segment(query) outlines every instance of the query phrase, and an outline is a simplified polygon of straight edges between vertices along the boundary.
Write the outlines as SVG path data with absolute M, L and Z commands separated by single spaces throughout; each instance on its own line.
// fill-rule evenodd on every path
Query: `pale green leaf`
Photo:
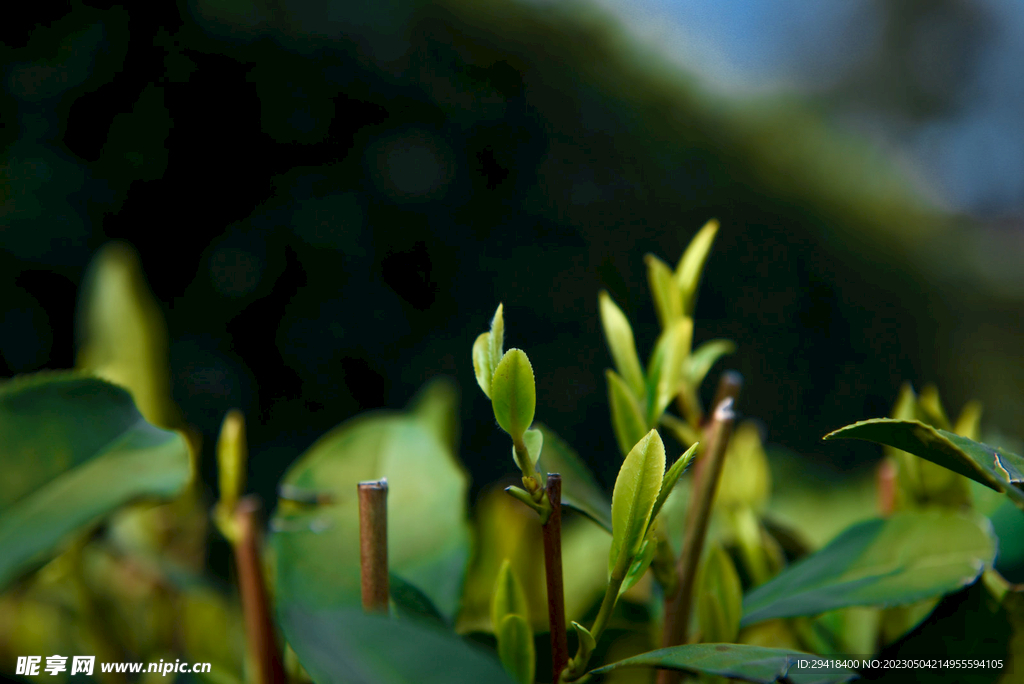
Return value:
M 681 291 L 677 285 L 670 267 L 651 253 L 644 257 L 648 267 L 648 280 L 660 324 L 663 330 L 683 314 Z
M 491 604 L 491 618 L 493 630 L 497 631 L 502 621 L 509 615 L 517 615 L 529 619 L 528 604 L 524 590 L 511 565 L 510 560 L 506 558 L 501 564 L 495 584 Z
M 491 367 L 495 369 L 504 353 L 504 335 L 503 304 L 499 304 L 497 308 L 491 324 L 490 335 L 488 339 L 491 363 Z
M 713 642 L 734 642 L 738 633 L 742 611 L 742 589 L 738 573 L 730 557 L 720 542 L 711 542 L 700 571 L 698 582 L 697 608 L 702 640 Z
M 666 408 L 679 391 L 685 363 L 688 356 L 692 340 L 693 322 L 692 318 L 684 317 L 677 320 L 661 334 L 652 355 L 647 385 L 650 389 L 647 418 L 650 424 L 655 424 Z
M 524 434 L 523 438 L 532 464 L 536 467 L 540 456 L 542 452 L 543 442 L 543 433 L 537 429 L 528 429 Z
M 622 378 L 612 370 L 606 370 L 606 376 L 608 384 L 609 404 L 612 420 L 612 424 L 620 451 L 623 455 L 628 454 L 632 448 L 647 432 L 648 426 L 636 397 Z
M 627 571 L 625 579 L 620 587 L 618 596 L 620 596 L 633 587 L 645 574 L 654 559 L 657 548 L 658 540 L 653 532 L 657 521 L 653 521 L 649 527 L 648 532 L 630 566 Z
M 486 332 L 480 334 L 476 339 L 473 346 L 472 355 L 474 370 L 478 384 L 486 396 L 490 399 L 491 393 L 491 381 L 493 376 L 494 366 L 491 362 L 490 349 L 490 333 Z
M 599 293 L 599 305 L 600 315 L 606 339 L 616 370 L 624 380 L 635 396 L 642 397 L 645 391 L 644 375 L 637 352 L 632 330 L 626 317 L 605 290 Z
M 723 339 L 714 339 L 706 342 L 697 347 L 687 358 L 683 372 L 685 382 L 694 390 L 698 389 L 709 371 L 718 360 L 724 356 L 735 352 L 737 346 L 732 341 Z
M 651 430 L 630 450 L 620 469 L 613 492 L 612 505 L 613 534 L 609 558 L 609 572 L 614 576 L 624 577 L 646 534 L 652 510 L 660 490 L 665 470 L 665 451 L 663 442 L 656 430 Z
M 520 684 L 533 684 L 536 658 L 533 635 L 528 622 L 523 616 L 515 614 L 505 616 L 496 629 L 497 649 L 499 658 L 512 680 Z
M 692 317 L 695 309 L 697 290 L 704 266 L 720 225 L 717 220 L 709 220 L 693 238 L 682 256 L 675 272 L 676 282 L 681 291 L 684 315 Z
M 656 501 L 652 511 L 652 519 L 656 518 L 662 507 L 675 486 L 679 479 L 686 471 L 696 454 L 699 442 L 691 445 L 683 455 L 669 468 L 664 477 L 663 482 Z
M 534 419 L 536 399 L 534 373 L 527 355 L 520 349 L 510 349 L 502 358 L 494 372 L 491 397 L 494 414 L 500 426 L 516 441 L 522 438 Z

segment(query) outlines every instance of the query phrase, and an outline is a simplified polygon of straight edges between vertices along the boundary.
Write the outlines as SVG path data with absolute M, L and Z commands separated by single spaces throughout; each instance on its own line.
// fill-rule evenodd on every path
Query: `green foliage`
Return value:
M 652 512 L 660 490 L 665 469 L 665 448 L 657 431 L 652 430 L 631 449 L 619 471 L 612 497 L 612 544 L 609 559 L 609 574 L 621 579 L 637 554 L 646 535 Z
M 271 522 L 269 544 L 275 561 L 277 602 L 320 607 L 358 606 L 360 593 L 359 556 L 351 550 L 359 548 L 357 482 L 386 478 L 388 482 L 388 519 L 389 563 L 392 570 L 422 590 L 447 618 L 455 614 L 469 552 L 469 532 L 466 496 L 468 481 L 447 437 L 430 418 L 440 411 L 432 402 L 446 402 L 445 411 L 455 412 L 451 393 L 437 387 L 425 389 L 423 398 L 408 413 L 381 412 L 352 419 L 327 433 L 304 453 L 281 479 L 281 502 Z M 422 487 L 423 482 L 435 483 L 430 487 Z
M 755 589 L 744 598 L 743 625 L 781 617 L 815 615 L 846 606 L 905 604 L 956 590 L 975 581 L 986 567 L 990 567 L 995 555 L 996 543 L 986 525 L 964 516 L 942 511 L 902 513 L 886 519 L 875 519 L 851 527 L 821 550 L 799 561 L 768 582 Z
M 279 627 L 299 660 L 289 666 L 292 682 L 533 682 L 551 671 L 539 660 L 535 639 L 547 630 L 556 638 L 572 625 L 578 650 L 556 677 L 565 684 L 641 666 L 754 682 L 847 682 L 857 674 L 846 669 L 799 671 L 792 666 L 805 652 L 916 655 L 950 652 L 943 629 L 971 634 L 979 652 L 1021 665 L 1024 652 L 1024 599 L 993 570 L 997 544 L 1018 552 L 1019 510 L 991 503 L 984 493 L 1024 508 L 1024 458 L 979 442 L 981 408 L 971 403 L 951 422 L 935 388 L 902 388 L 891 418 L 862 421 L 828 434 L 884 444 L 887 464 L 878 483 L 884 517 L 867 519 L 874 504 L 848 484 L 779 473 L 780 452 L 765 449 L 759 425 L 705 418 L 698 390 L 717 361 L 737 348 L 729 340 L 711 340 L 692 350 L 696 291 L 719 226 L 712 220 L 694 237 L 674 270 L 652 254 L 646 257 L 648 281 L 661 330 L 645 367 L 640 361 L 630 321 L 605 291 L 598 294 L 601 323 L 615 369 L 607 371 L 611 430 L 623 459 L 610 497 L 587 466 L 597 455 L 579 454 L 536 418 L 538 400 L 534 368 L 522 349 L 506 349 L 502 304 L 472 346 L 473 374 L 509 440 L 524 488 L 485 489 L 470 520 L 467 477 L 458 459 L 457 389 L 443 378 L 428 383 L 405 411 L 381 411 L 351 418 L 321 437 L 283 476 L 266 552 Z M 181 433 L 164 429 L 179 419 L 168 394 L 163 325 L 131 250 L 115 246 L 102 252 L 83 292 L 81 366 L 108 381 L 75 373 L 41 374 L 0 383 L 0 442 L 6 473 L 0 480 L 0 590 L 0 614 L 13 616 L 11 634 L 56 633 L 68 594 L 53 578 L 72 577 L 74 632 L 94 636 L 96 652 L 110 660 L 177 655 L 223 664 L 215 684 L 235 684 L 267 677 L 242 667 L 242 617 L 234 600 L 207 585 L 201 565 L 206 522 L 211 518 L 237 552 L 243 545 L 247 443 L 242 413 L 227 410 L 218 446 L 219 499 L 212 509 L 191 479 L 199 449 Z M 362 613 L 358 482 L 387 479 L 388 572 L 392 617 Z M 687 643 L 647 652 L 661 616 L 695 627 Z M 563 563 L 564 624 L 553 624 L 547 571 L 556 557 Z M 543 477 L 561 475 L 561 503 L 589 519 L 559 518 Z M 707 444 L 724 469 L 712 488 L 700 463 Z M 662 428 L 688 448 L 667 470 Z M 148 567 L 144 586 L 129 597 L 128 568 Z M 170 537 L 198 546 L 181 565 Z M 134 501 L 176 497 L 171 503 L 145 510 L 127 505 Z M 679 557 L 678 544 L 685 537 L 706 550 Z M 619 660 L 591 670 L 590 659 L 613 656 Z M 180 634 L 146 625 L 143 620 L 180 627 Z M 28 653 L 39 643 L 26 639 L 14 644 Z M 108 632 L 127 644 L 104 643 Z
M 5 474 L 0 482 L 0 590 L 24 572 L 49 557 L 68 536 L 91 525 L 130 501 L 143 497 L 170 497 L 181 492 L 191 478 L 188 448 L 183 435 L 150 425 L 139 413 L 127 391 L 101 380 L 68 373 L 10 380 L 0 385 L 0 444 L 3 448 Z
M 740 644 L 701 643 L 667 648 L 636 656 L 593 670 L 592 674 L 601 674 L 628 667 L 654 667 L 698 674 L 714 675 L 762 684 L 786 681 L 796 684 L 838 684 L 856 679 L 856 672 L 842 668 L 824 668 L 806 673 L 790 672 L 790 668 L 798 659 L 810 655 L 791 650 L 770 648 Z
M 852 424 L 826 435 L 825 439 L 849 438 L 866 440 L 888 445 L 916 455 L 951 471 L 967 477 L 1004 494 L 1017 506 L 1024 509 L 1024 495 L 1017 485 L 1024 481 L 1024 458 L 1010 452 L 973 441 L 945 430 L 937 429 L 915 420 L 873 419 Z

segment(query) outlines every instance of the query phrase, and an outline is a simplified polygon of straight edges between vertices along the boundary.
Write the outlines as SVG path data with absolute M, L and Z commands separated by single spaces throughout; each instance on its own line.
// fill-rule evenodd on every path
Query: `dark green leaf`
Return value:
M 542 432 L 544 437 L 539 469 L 541 473 L 559 473 L 562 477 L 562 504 L 582 513 L 611 533 L 612 529 L 611 514 L 611 501 L 590 470 L 578 455 L 548 427 L 538 423 L 536 428 Z
M 1024 481 L 1024 460 L 1019 456 L 913 420 L 874 419 L 855 423 L 825 435 L 826 440 L 845 438 L 866 440 L 890 446 L 916 455 L 974 480 L 1003 493 L 1019 507 L 1024 509 L 1024 492 L 1016 485 Z
M 285 637 L 296 653 L 300 662 L 316 684 L 477 684 L 484 682 L 507 684 L 512 682 L 496 659 L 451 633 L 434 629 L 429 626 L 362 612 L 358 609 L 310 610 L 289 602 L 278 610 Z
M 399 616 L 406 618 L 424 620 L 433 623 L 437 626 L 445 628 L 450 626 L 447 620 L 443 617 L 430 599 L 419 588 L 393 573 L 389 573 L 389 587 L 390 597 Z
M 774 618 L 815 615 L 834 609 L 859 605 L 902 605 L 950 592 L 973 582 L 984 568 L 992 566 L 996 546 L 988 525 L 947 511 L 902 512 L 887 519 L 874 519 L 854 525 L 822 549 L 794 564 L 772 579 L 750 592 L 744 599 L 742 626 Z
M 625 667 L 647 666 L 730 678 L 758 684 L 772 684 L 782 681 L 788 675 L 791 684 L 838 684 L 857 678 L 856 672 L 843 668 L 823 669 L 812 672 L 790 672 L 792 665 L 801 658 L 815 658 L 816 656 L 789 650 L 741 644 L 725 644 L 705 643 L 685 645 L 662 649 L 639 655 L 593 670 L 591 674 L 601 674 Z
M 155 427 L 143 419 L 126 390 L 101 380 L 70 373 L 22 377 L 0 384 L 0 449 L 3 455 L 4 474 L 0 482 L 0 589 L 36 564 L 45 560 L 68 535 L 98 520 L 124 504 L 141 497 L 171 497 L 182 491 L 192 477 L 188 446 L 182 434 Z

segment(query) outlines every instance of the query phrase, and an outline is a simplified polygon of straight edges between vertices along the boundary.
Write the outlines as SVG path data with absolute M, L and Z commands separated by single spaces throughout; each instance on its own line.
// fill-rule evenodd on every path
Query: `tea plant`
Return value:
M 470 519 L 467 476 L 457 457 L 456 391 L 449 381 L 433 380 L 404 411 L 379 411 L 355 417 L 324 435 L 284 474 L 266 548 L 262 551 L 258 502 L 244 494 L 247 457 L 244 417 L 227 410 L 218 446 L 219 498 L 210 511 L 198 479 L 199 440 L 170 400 L 164 326 L 131 251 L 116 245 L 101 251 L 83 288 L 79 369 L 10 379 L 0 384 L 0 446 L 5 460 L 0 492 L 0 653 L 6 663 L 25 653 L 93 653 L 106 661 L 178 659 L 213 663 L 213 682 L 520 682 L 649 681 L 672 682 L 683 676 L 756 682 L 845 682 L 875 671 L 859 660 L 838 657 L 822 668 L 799 667 L 814 656 L 970 658 L 970 681 L 1012 681 L 1024 628 L 1024 596 L 993 569 L 998 544 L 1015 542 L 992 525 L 1001 502 L 1024 509 L 1024 458 L 979 442 L 980 407 L 970 403 L 955 423 L 949 420 L 933 387 L 917 395 L 905 385 L 891 418 L 856 422 L 825 437 L 869 440 L 886 446 L 877 486 L 882 516 L 863 515 L 816 550 L 808 538 L 812 520 L 779 523 L 772 501 L 811 502 L 813 493 L 785 485 L 773 498 L 772 472 L 757 423 L 736 418 L 742 381 L 735 372 L 722 373 L 713 405 L 703 407 L 699 392 L 713 366 L 737 347 L 725 339 L 692 348 L 698 283 L 719 227 L 711 221 L 696 235 L 674 269 L 653 255 L 647 257 L 648 280 L 661 332 L 643 364 L 628 317 L 605 291 L 598 294 L 601 323 L 614 368 L 606 372 L 611 439 L 623 457 L 610 498 L 579 455 L 537 417 L 551 413 L 535 384 L 536 369 L 522 348 L 506 348 L 505 308 L 501 303 L 466 355 L 499 428 L 508 435 L 518 483 L 483 495 Z M 233 547 L 238 589 L 228 591 L 206 574 L 204 555 L 208 521 Z M 963 634 L 960 645 L 938 650 L 948 634 Z M 826 521 L 837 512 L 824 507 L 813 514 Z

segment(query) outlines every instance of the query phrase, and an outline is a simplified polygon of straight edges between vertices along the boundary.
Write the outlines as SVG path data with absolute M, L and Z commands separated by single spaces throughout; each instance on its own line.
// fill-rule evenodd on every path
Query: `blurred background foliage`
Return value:
M 527 346 L 537 374 L 539 414 L 586 459 L 609 490 L 620 459 L 607 417 L 604 369 L 611 364 L 599 327 L 596 292 L 605 287 L 631 318 L 641 350 L 652 348 L 658 328 L 645 280 L 644 253 L 674 262 L 697 229 L 714 216 L 722 226 L 706 269 L 696 314 L 695 345 L 718 336 L 736 340 L 739 351 L 725 362 L 747 378 L 739 409 L 762 420 L 767 439 L 811 460 L 829 477 L 866 469 L 881 452 L 861 443 L 820 443 L 824 433 L 858 419 L 889 414 L 902 382 L 937 383 L 950 406 L 981 400 L 984 428 L 1001 426 L 1007 434 L 987 438 L 1011 448 L 1024 406 L 1024 329 L 1019 324 L 1024 295 L 1024 145 L 1020 6 L 995 0 L 861 4 L 855 12 L 783 0 L 716 9 L 697 2 L 583 3 L 382 0 L 372 3 L 249 0 L 183 0 L 130 10 L 110 2 L 35 3 L 0 27 L 0 375 L 75 365 L 76 295 L 99 248 L 114 238 L 134 247 L 169 336 L 170 387 L 182 421 L 201 436 L 203 481 L 213 489 L 215 436 L 229 407 L 247 415 L 251 488 L 269 502 L 285 468 L 323 433 L 360 410 L 402 406 L 427 379 L 452 375 L 463 390 L 460 455 L 472 478 L 469 494 L 510 473 L 507 444 L 474 386 L 469 349 L 502 301 L 514 346 Z M 227 544 L 215 541 L 209 562 L 227 575 Z

